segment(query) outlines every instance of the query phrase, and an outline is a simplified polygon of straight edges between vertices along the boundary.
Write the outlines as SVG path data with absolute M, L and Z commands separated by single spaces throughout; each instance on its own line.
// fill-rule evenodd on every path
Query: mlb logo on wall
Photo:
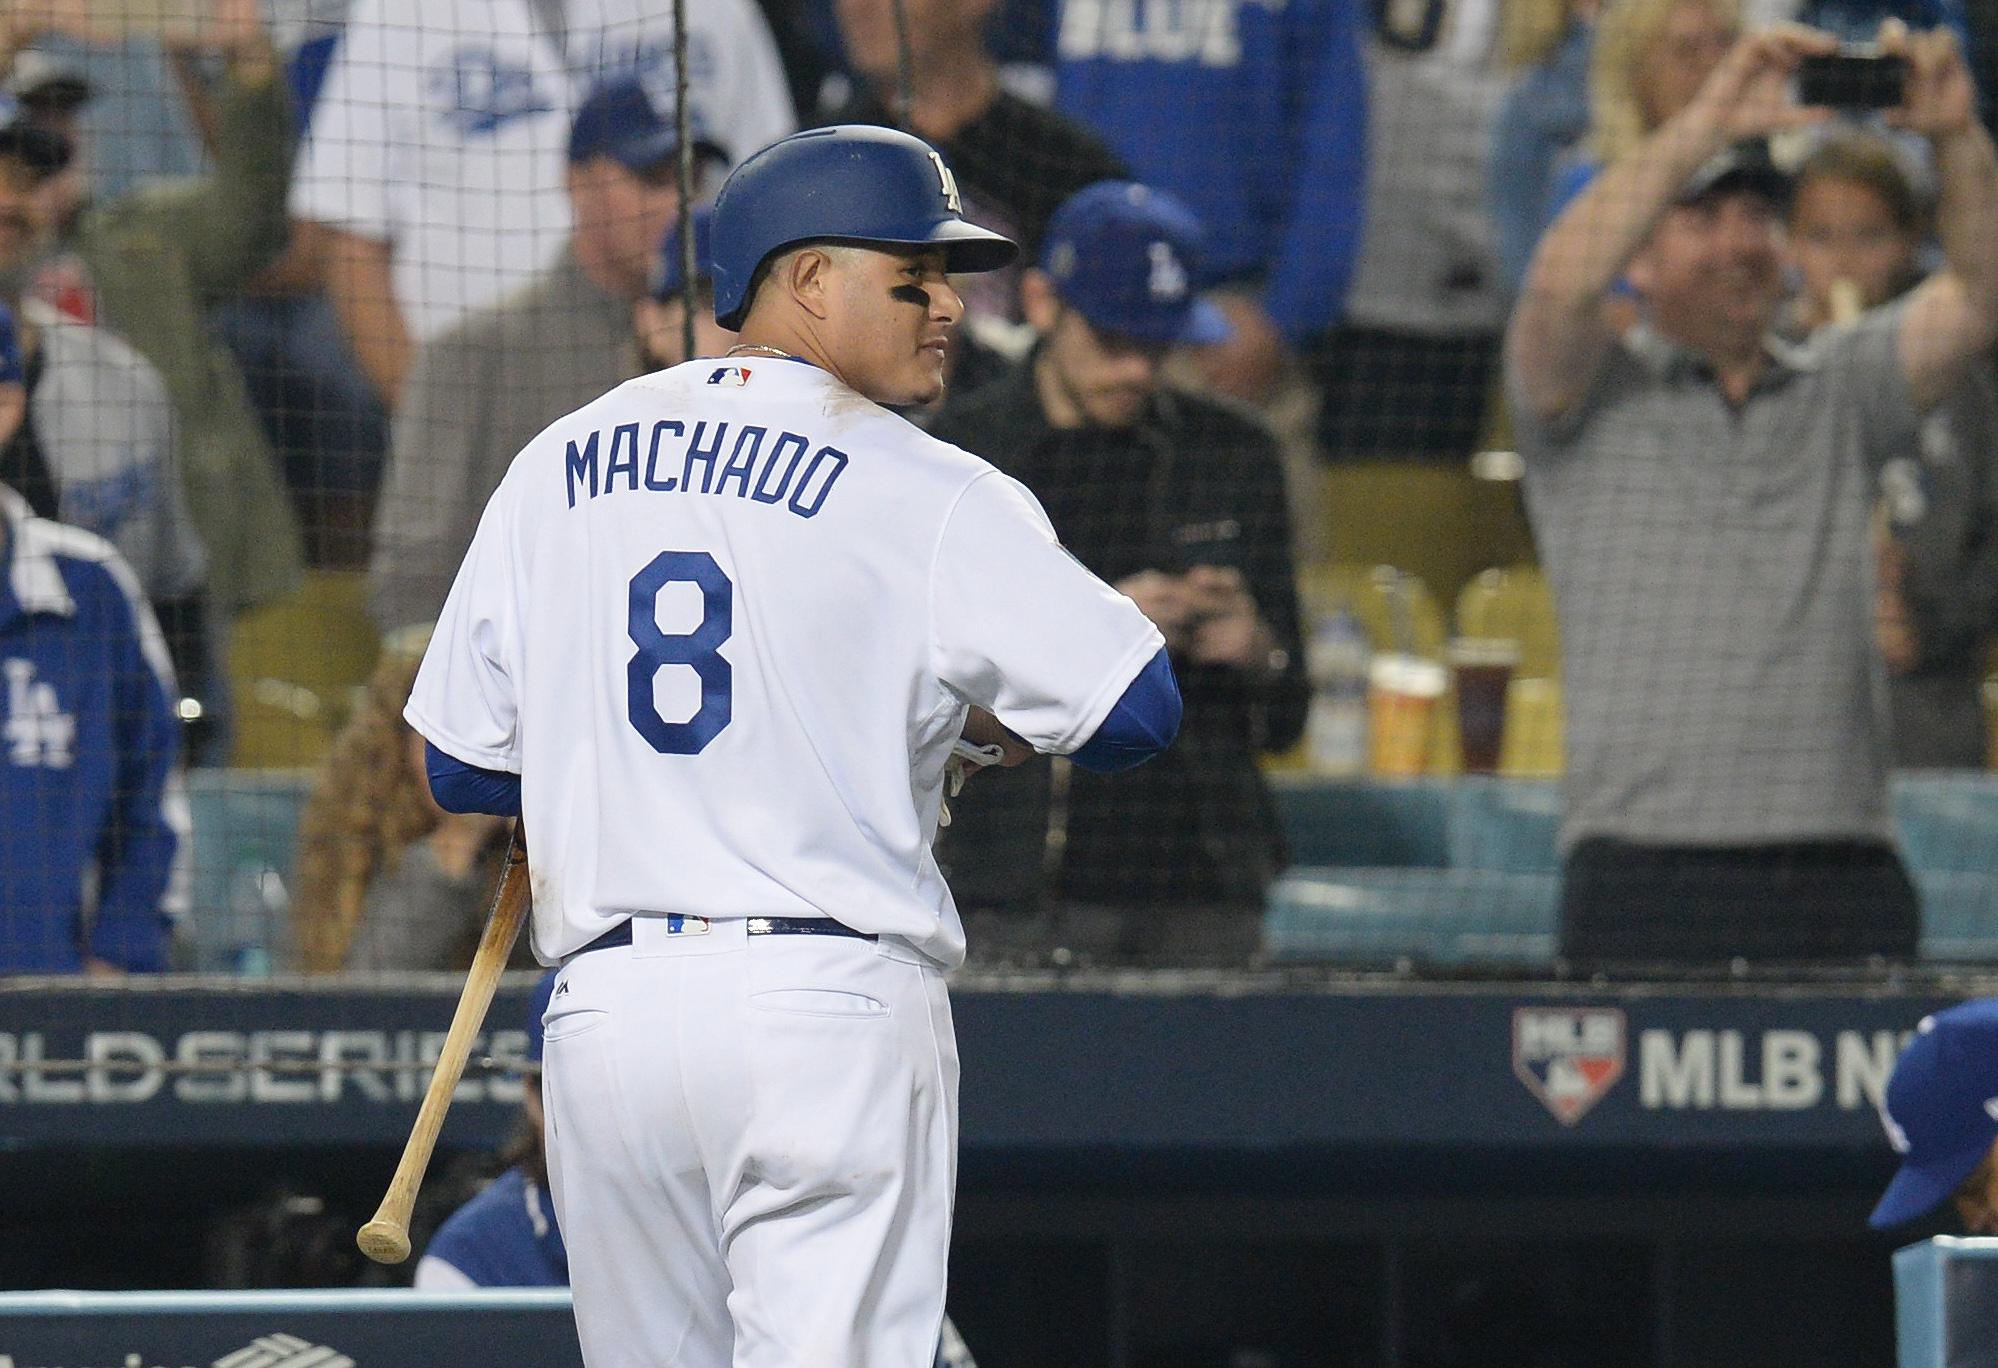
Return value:
M 730 365 L 716 368 L 706 382 L 710 385 L 729 387 L 741 387 L 747 384 L 751 376 L 751 371 L 746 367 Z
M 1613 1008 L 1577 1008 L 1522 1007 L 1514 1010 L 1512 1022 L 1512 1060 L 1514 1073 L 1563 1125 L 1573 1126 L 1609 1092 L 1624 1072 L 1626 1024 L 1624 1012 Z

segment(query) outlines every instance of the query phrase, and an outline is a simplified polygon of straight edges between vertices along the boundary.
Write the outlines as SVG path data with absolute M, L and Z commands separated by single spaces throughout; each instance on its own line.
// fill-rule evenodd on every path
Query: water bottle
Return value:
M 1368 758 L 1368 679 L 1372 646 L 1359 620 L 1343 606 L 1319 617 L 1307 646 L 1307 669 L 1313 688 L 1306 730 L 1308 763 L 1314 772 L 1330 776 L 1357 776 L 1366 773 Z

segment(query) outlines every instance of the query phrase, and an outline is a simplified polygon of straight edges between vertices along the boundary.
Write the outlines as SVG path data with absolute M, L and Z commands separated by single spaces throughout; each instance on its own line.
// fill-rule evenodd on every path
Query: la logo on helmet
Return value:
M 963 213 L 958 189 L 953 174 L 938 153 L 932 149 L 928 154 L 938 173 L 941 187 L 947 207 L 952 213 Z

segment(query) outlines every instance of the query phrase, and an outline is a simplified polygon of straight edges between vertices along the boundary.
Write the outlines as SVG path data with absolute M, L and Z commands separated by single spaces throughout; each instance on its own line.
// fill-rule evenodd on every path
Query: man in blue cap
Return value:
M 632 309 L 648 293 L 661 240 L 681 216 L 675 173 L 678 138 L 670 110 L 658 109 L 642 84 L 628 77 L 601 84 L 582 104 L 571 127 L 566 185 L 574 223 L 567 249 L 526 289 L 474 312 L 421 349 L 393 425 L 391 452 L 378 505 L 369 578 L 371 611 L 384 633 L 435 619 L 483 508 L 514 454 L 553 419 L 605 393 L 633 374 Z M 703 120 L 694 114 L 698 199 L 704 174 L 727 160 L 725 150 L 702 134 Z
M 1881 1115 L 1891 1143 L 1902 1158 L 1901 1166 L 1870 1217 L 1870 1226 L 1884 1230 L 1917 1219 L 1949 1199 L 1965 1229 L 1973 1235 L 1998 1234 L 1998 1081 L 1998 998 L 1968 1002 L 1924 1018 L 1890 1078 Z
M 1272 435 L 1242 411 L 1162 386 L 1161 365 L 1176 346 L 1216 343 L 1229 327 L 1217 308 L 1198 297 L 1202 227 L 1171 195 L 1129 181 L 1104 181 L 1076 193 L 1053 214 L 1037 268 L 1022 278 L 1023 308 L 1040 341 L 1020 367 L 939 414 L 932 433 L 987 458 L 1038 495 L 1064 544 L 1089 568 L 1131 597 L 1164 634 L 1186 706 L 1178 744 L 1149 765 L 1106 783 L 1078 769 L 1069 776 L 1064 830 L 1053 830 L 1049 764 L 1038 761 L 981 780 L 980 794 L 938 846 L 972 930 L 969 943 L 1002 958 L 1027 958 L 1060 947 L 1106 959 L 1241 962 L 1256 950 L 1264 885 L 1284 861 L 1283 844 L 1256 755 L 1289 747 L 1301 733 L 1307 702 L 1281 465 Z M 1055 925 L 1040 910 L 1043 850 L 1055 850 Z

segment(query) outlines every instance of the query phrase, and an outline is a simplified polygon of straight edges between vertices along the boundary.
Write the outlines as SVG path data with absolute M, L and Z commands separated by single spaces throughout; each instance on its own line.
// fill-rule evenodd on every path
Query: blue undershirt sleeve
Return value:
M 442 751 L 426 740 L 425 751 L 427 776 L 431 792 L 439 806 L 453 813 L 484 813 L 492 815 L 518 817 L 521 811 L 521 781 L 519 775 L 470 765 Z
M 1162 648 L 1140 671 L 1091 738 L 1069 757 L 1073 763 L 1091 772 L 1108 773 L 1131 769 L 1165 749 L 1176 737 L 1182 717 L 1182 701 L 1166 650 Z

